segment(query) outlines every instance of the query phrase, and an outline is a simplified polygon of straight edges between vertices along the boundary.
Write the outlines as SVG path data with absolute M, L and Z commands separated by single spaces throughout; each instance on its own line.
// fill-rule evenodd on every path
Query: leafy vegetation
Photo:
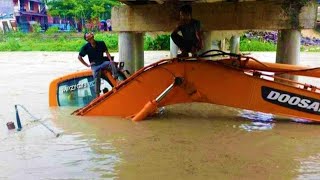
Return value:
M 276 51 L 276 45 L 272 43 L 268 42 L 262 42 L 261 40 L 255 39 L 251 39 L 243 38 L 242 36 L 240 43 L 240 51 Z
M 59 32 L 56 26 L 48 29 L 45 33 L 37 32 L 31 33 L 13 32 L 4 34 L 0 33 L 0 51 L 79 51 L 80 49 L 86 42 L 83 38 L 83 33 Z M 240 51 L 276 51 L 277 34 L 273 32 L 249 32 L 241 37 L 240 46 Z M 154 35 L 146 34 L 144 37 L 144 50 L 170 50 L 170 34 Z M 95 35 L 95 40 L 103 40 L 107 45 L 110 52 L 114 52 L 118 51 L 118 33 L 101 33 L 97 32 Z M 301 44 L 302 44 L 301 50 L 304 51 L 320 52 L 320 39 L 302 38 Z
M 145 36 L 144 43 L 144 49 L 147 50 L 170 50 L 170 36 L 169 34 L 167 35 L 158 35 L 155 37 L 147 35 Z
M 109 19 L 111 16 L 111 8 L 114 6 L 120 5 L 119 1 L 117 0 L 59 0 L 49 1 L 45 4 L 47 4 L 49 9 L 49 13 L 53 16 L 56 16 L 64 18 L 74 18 L 78 20 L 84 21 L 98 18 L 103 19 Z
M 276 45 L 278 38 L 278 36 L 277 31 L 250 31 L 246 33 L 241 37 L 240 46 L 240 51 L 275 51 L 276 49 Z M 320 39 L 318 38 L 312 37 L 314 38 L 306 37 L 301 37 L 301 51 L 305 51 L 320 52 Z
M 297 29 L 301 29 L 299 19 L 299 15 L 301 12 L 302 7 L 306 6 L 307 4 L 312 2 L 314 0 L 283 0 L 282 4 L 282 8 L 287 15 L 289 15 L 290 19 L 290 23 L 292 27 L 292 28 Z
M 83 44 L 87 43 L 83 38 L 83 33 L 69 33 L 65 32 L 63 33 L 59 33 L 57 27 L 53 27 L 48 29 L 45 33 L 24 33 L 18 32 L 12 33 L 8 33 L 4 35 L 0 35 L 0 51 L 79 51 Z M 159 35 L 154 37 L 147 34 L 144 38 L 144 50 L 170 50 L 170 39 L 169 35 Z M 103 40 L 107 45 L 110 52 L 118 51 L 118 35 L 115 33 L 95 33 L 95 40 Z

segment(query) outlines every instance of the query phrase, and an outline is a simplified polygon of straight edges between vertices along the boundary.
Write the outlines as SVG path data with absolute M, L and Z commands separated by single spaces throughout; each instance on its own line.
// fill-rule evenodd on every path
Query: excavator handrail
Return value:
M 240 68 L 246 68 L 246 62 L 249 62 L 247 61 L 252 60 L 268 68 L 271 68 L 268 65 L 252 57 L 243 55 L 242 54 L 230 53 L 224 51 L 213 49 L 215 50 L 209 50 L 204 52 L 197 57 L 202 58 L 209 57 L 222 56 L 226 56 L 224 55 L 230 56 L 230 59 L 234 59 L 231 57 L 236 57 L 239 62 L 240 60 L 239 66 L 240 64 Z M 310 68 L 300 69 L 295 69 L 284 71 L 277 71 L 279 74 L 280 72 L 285 73 L 300 72 L 305 71 L 320 70 L 320 67 L 314 67 Z M 219 52 L 216 54 L 210 54 L 208 53 L 213 53 L 211 52 Z M 217 61 L 221 61 L 226 59 L 221 59 Z M 240 63 L 243 62 L 245 63 Z M 272 72 L 271 70 L 270 72 Z
M 281 69 L 274 70 L 266 63 L 260 61 L 252 57 L 239 54 L 225 52 L 220 50 L 210 50 L 203 53 L 198 56 L 198 60 L 200 60 L 202 58 L 220 56 L 224 56 L 226 55 L 231 57 L 226 59 L 224 59 L 214 60 L 218 62 L 222 62 L 221 64 L 228 66 L 228 64 L 223 63 L 223 61 L 230 60 L 235 60 L 239 62 L 239 64 L 237 64 L 237 66 L 233 64 L 229 67 L 244 69 L 254 69 L 253 67 L 248 68 L 247 65 L 250 60 L 255 62 L 259 64 L 265 68 L 271 68 L 265 71 L 281 73 L 286 74 L 300 73 L 303 72 L 320 70 L 320 67 L 313 67 L 309 68 L 305 67 L 299 67 L 302 69 L 293 69 L 279 70 Z M 219 52 L 216 54 L 210 54 L 208 53 L 213 53 L 211 52 Z M 304 75 L 305 76 L 311 76 L 309 75 Z M 304 76 L 302 75 L 304 74 L 298 74 L 300 75 Z M 205 60 L 207 59 L 202 59 Z
M 209 50 L 204 52 L 197 57 L 211 57 L 225 55 L 236 57 L 241 57 L 242 55 L 234 53 L 229 53 L 221 50 L 213 49 L 214 50 Z M 212 52 L 219 52 L 216 54 L 208 54 Z
M 320 67 L 315 67 L 309 68 L 303 67 L 306 69 L 295 69 L 284 71 L 277 71 L 279 74 L 280 72 L 283 73 L 298 72 L 306 71 L 319 70 L 320 70 Z M 243 58 L 248 58 L 243 61 L 251 60 L 255 61 L 260 64 L 266 67 L 271 67 L 266 64 L 252 57 L 248 56 L 240 56 Z M 241 67 L 244 68 L 246 67 Z M 273 71 L 268 71 L 271 72 Z
M 220 50 L 212 49 L 214 50 L 209 50 L 204 52 L 197 57 L 202 58 L 210 57 L 221 56 L 230 56 L 229 60 L 230 59 L 235 59 L 239 61 L 240 63 L 239 64 L 241 68 L 245 67 L 246 62 L 250 60 L 252 60 L 268 68 L 269 66 L 258 60 L 252 57 L 243 55 L 242 54 L 230 53 Z M 210 54 L 208 53 L 213 53 L 211 52 L 219 52 L 216 54 Z M 221 59 L 217 61 L 224 60 L 225 59 Z M 244 62 L 244 64 L 242 63 L 241 62 Z M 233 58 L 234 57 L 236 58 Z

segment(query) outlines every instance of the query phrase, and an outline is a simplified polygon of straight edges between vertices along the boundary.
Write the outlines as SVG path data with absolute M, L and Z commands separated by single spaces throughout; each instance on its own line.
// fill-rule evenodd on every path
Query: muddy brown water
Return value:
M 320 126 L 293 122 L 289 119 L 275 117 L 270 114 L 265 114 L 221 106 L 195 103 L 186 105 L 177 105 L 166 107 L 163 113 L 147 121 L 136 123 L 120 118 L 110 117 L 80 117 L 70 115 L 74 108 L 48 108 L 48 87 L 51 80 L 59 76 L 81 69 L 86 69 L 76 60 L 77 52 L 0 52 L 0 98 L 0 179 L 320 179 Z M 19 112 L 23 128 L 20 132 L 7 130 L 5 123 L 16 120 L 14 107 L 17 103 L 24 106 L 30 114 L 20 108 Z M 320 53 L 302 53 L 300 65 L 320 66 L 319 57 Z M 146 52 L 146 64 L 168 57 L 169 52 L 165 51 L 161 52 Z M 273 62 L 275 58 L 275 52 L 270 53 L 254 53 L 251 55 L 263 61 Z M 32 117 L 37 117 L 56 133 L 61 134 L 58 138 Z M 308 81 L 318 84 L 315 79 Z

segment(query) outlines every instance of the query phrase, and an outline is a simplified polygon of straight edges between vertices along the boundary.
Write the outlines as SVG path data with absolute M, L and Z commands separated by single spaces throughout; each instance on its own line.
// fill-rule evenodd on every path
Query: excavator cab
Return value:
M 59 77 L 55 79 L 50 83 L 49 90 L 49 106 L 65 106 L 84 107 L 94 99 L 95 99 L 95 82 L 92 73 L 91 69 L 79 71 Z M 102 70 L 101 86 L 100 87 L 101 91 L 105 93 L 111 90 L 115 85 L 116 87 L 117 81 L 112 77 L 112 73 L 107 70 Z M 124 62 L 117 62 L 116 66 L 119 72 L 119 79 L 124 80 L 128 78 L 131 74 L 126 70 L 124 70 Z

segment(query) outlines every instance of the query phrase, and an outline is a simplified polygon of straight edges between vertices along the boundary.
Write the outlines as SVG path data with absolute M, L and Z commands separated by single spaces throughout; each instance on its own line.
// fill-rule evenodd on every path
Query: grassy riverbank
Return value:
M 86 42 L 83 38 L 83 33 L 26 33 L 16 32 L 14 33 L 7 33 L 0 36 L 0 51 L 78 51 Z M 169 50 L 170 47 L 169 42 L 169 35 L 165 35 L 155 36 L 146 35 L 144 38 L 144 50 Z M 118 51 L 118 33 L 95 33 L 95 40 L 101 40 L 105 41 L 108 47 L 110 52 Z
M 82 33 L 27 33 L 16 32 L 12 33 L 0 34 L 0 51 L 78 51 L 85 42 Z M 240 45 L 240 51 L 276 51 L 276 45 L 274 42 L 270 42 L 260 38 L 249 38 L 242 35 Z M 170 46 L 170 38 L 169 34 L 155 35 L 146 34 L 144 37 L 144 50 L 169 50 Z M 105 41 L 108 47 L 110 52 L 114 52 L 118 51 L 118 33 L 96 33 L 95 36 L 97 40 L 101 40 Z M 320 46 L 307 46 L 301 46 L 301 51 L 320 52 Z M 227 42 L 227 48 L 228 46 L 228 40 Z

